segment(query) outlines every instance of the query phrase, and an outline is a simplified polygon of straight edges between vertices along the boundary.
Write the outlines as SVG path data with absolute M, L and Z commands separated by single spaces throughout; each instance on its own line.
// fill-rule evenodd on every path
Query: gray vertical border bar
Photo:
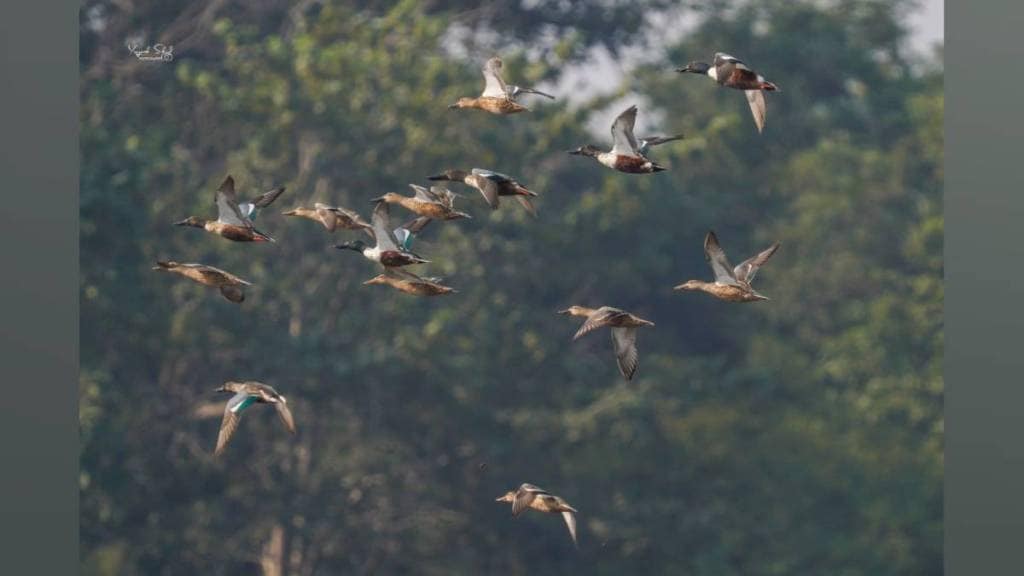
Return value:
M 945 245 L 946 301 L 945 321 L 946 429 L 945 552 L 947 575 L 1024 574 L 1024 237 L 1024 114 L 1020 111 L 1024 85 L 1024 2 L 1003 0 L 983 2 L 949 2 L 946 42 L 946 238 Z
M 4 574 L 75 574 L 78 570 L 78 436 L 77 417 L 78 383 L 78 2 L 36 2 L 22 1 L 0 3 L 0 173 L 3 183 L 0 205 L 0 453 L 3 464 L 0 474 L 0 552 Z

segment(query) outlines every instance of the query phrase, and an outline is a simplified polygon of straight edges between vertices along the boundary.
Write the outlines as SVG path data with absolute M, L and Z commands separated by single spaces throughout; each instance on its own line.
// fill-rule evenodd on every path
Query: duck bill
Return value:
M 565 309 L 557 311 L 557 314 L 563 315 L 567 315 L 570 314 L 570 310 L 568 309 Z
M 282 212 L 282 215 L 288 216 L 292 216 L 296 215 L 296 210 L 287 210 L 289 211 Z
M 675 71 L 681 73 L 690 72 L 692 71 L 691 66 L 687 65 L 681 68 L 676 68 Z
M 452 104 L 447 107 L 451 110 L 458 109 L 461 107 L 457 104 Z
M 567 151 L 568 154 L 573 155 L 581 155 L 583 154 L 582 149 L 577 149 L 573 150 Z
M 176 222 L 173 223 L 174 226 L 185 226 L 189 225 L 189 221 L 190 220 L 187 219 Z
M 448 180 L 447 176 L 443 174 L 439 175 L 436 175 L 427 177 L 428 180 L 435 181 L 443 181 Z

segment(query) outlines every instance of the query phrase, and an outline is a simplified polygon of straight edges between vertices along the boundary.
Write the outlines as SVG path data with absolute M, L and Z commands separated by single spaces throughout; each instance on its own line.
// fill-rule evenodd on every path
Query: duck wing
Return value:
M 745 90 L 745 94 L 758 130 L 761 133 L 765 124 L 766 118 L 766 101 L 762 90 L 757 89 L 755 90 Z
M 625 313 L 623 311 L 609 307 L 602 307 L 590 315 L 573 337 L 573 341 L 577 340 L 583 336 L 594 330 L 608 325 L 617 317 Z
M 251 223 L 246 215 L 244 215 L 239 207 L 234 187 L 234 181 L 232 176 L 228 175 L 218 188 L 215 194 L 215 203 L 218 209 L 218 222 L 231 225 L 240 226 L 251 227 Z
M 482 70 L 485 81 L 485 87 L 481 97 L 508 98 L 508 94 L 505 83 L 501 75 L 503 64 L 500 57 L 493 57 L 486 62 Z
M 719 284 L 732 285 L 737 285 L 737 280 L 724 252 L 719 243 L 717 237 L 713 231 L 709 231 L 705 239 L 704 248 L 706 259 L 710 264 L 715 276 L 715 282 Z
M 335 209 L 322 204 L 317 204 L 314 209 L 319 220 L 328 232 L 333 232 L 337 229 L 338 223 L 338 215 Z
M 399 250 L 399 243 L 390 226 L 389 207 L 388 203 L 380 201 L 376 203 L 372 216 L 371 223 L 372 229 L 379 249 L 383 251 L 390 250 Z
M 547 492 L 531 484 L 523 484 L 517 489 L 513 503 L 513 517 L 517 516 L 528 507 L 538 495 L 545 495 Z
M 492 209 L 497 209 L 499 205 L 499 188 L 502 183 L 510 180 L 510 177 L 494 172 L 474 168 L 471 173 L 481 177 L 474 179 L 478 184 L 477 188 L 479 189 L 485 200 Z
M 611 130 L 613 141 L 613 146 L 610 153 L 629 156 L 639 156 L 639 149 L 637 141 L 633 133 L 638 108 L 634 105 L 628 108 L 617 117 L 613 123 Z
M 532 217 L 536 218 L 538 217 L 538 213 L 536 208 L 528 197 L 520 195 L 516 195 L 517 200 L 523 207 Z
M 439 197 L 429 190 L 422 186 L 414 184 L 408 184 L 415 191 L 414 198 L 426 202 L 437 203 L 441 203 Z
M 520 94 L 533 94 L 545 97 L 554 100 L 555 96 L 530 88 L 525 88 L 513 85 L 508 85 L 508 97 L 514 101 Z
M 563 510 L 561 514 L 566 524 L 575 546 L 578 548 L 578 546 L 575 511 Z
M 753 257 L 750 258 L 741 263 L 734 268 L 734 274 L 737 280 L 749 284 L 754 278 L 760 267 L 766 263 L 774 254 L 781 244 L 776 242 L 768 248 Z
M 637 329 L 634 327 L 615 327 L 611 329 L 611 335 L 618 366 L 620 371 L 627 381 L 632 379 L 638 367 L 638 350 L 636 345 Z
M 240 420 L 241 412 L 252 403 L 252 399 L 248 393 L 241 391 L 230 398 L 226 404 L 224 413 L 214 453 L 215 456 L 220 455 L 232 437 L 237 427 Z
M 279 395 L 277 400 L 274 405 L 281 421 L 290 433 L 295 434 L 296 430 L 293 416 L 284 397 Z

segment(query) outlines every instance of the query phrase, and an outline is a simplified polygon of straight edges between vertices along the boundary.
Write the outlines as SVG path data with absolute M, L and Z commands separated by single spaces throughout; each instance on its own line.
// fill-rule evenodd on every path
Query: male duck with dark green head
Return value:
M 779 91 L 774 83 L 766 81 L 763 76 L 750 68 L 739 59 L 719 51 L 714 57 L 714 62 L 710 64 L 705 62 L 691 62 L 675 71 L 682 73 L 691 73 L 708 76 L 717 82 L 721 86 L 741 90 L 745 92 L 758 132 L 762 132 L 766 121 L 766 104 L 763 92 Z
M 486 169 L 474 168 L 469 172 L 456 169 L 450 169 L 440 174 L 428 177 L 429 180 L 459 182 L 477 189 L 491 208 L 495 211 L 499 206 L 499 196 L 514 196 L 531 216 L 536 217 L 537 211 L 529 197 L 538 197 L 537 193 L 528 189 L 511 176 Z
M 361 240 L 356 240 L 336 245 L 337 249 L 346 249 L 358 252 L 368 259 L 389 268 L 429 262 L 421 257 L 403 248 L 394 232 L 390 227 L 389 206 L 387 202 L 377 201 L 371 221 L 372 225 L 372 234 L 376 242 L 373 247 Z
M 609 151 L 605 152 L 593 145 L 587 144 L 569 152 L 570 154 L 591 157 L 601 164 L 620 172 L 636 174 L 646 174 L 667 170 L 644 156 L 650 147 L 683 138 L 681 134 L 668 137 L 657 136 L 645 138 L 638 142 L 634 134 L 634 127 L 638 108 L 634 104 L 621 113 L 614 121 L 611 130 L 613 138 L 613 148 Z
M 284 396 L 279 394 L 273 387 L 256 381 L 228 381 L 214 391 L 234 394 L 227 402 L 214 453 L 215 456 L 220 455 L 223 451 L 237 428 L 242 412 L 255 404 L 273 404 L 282 422 L 290 433 L 295 434 L 295 425 L 293 417 Z

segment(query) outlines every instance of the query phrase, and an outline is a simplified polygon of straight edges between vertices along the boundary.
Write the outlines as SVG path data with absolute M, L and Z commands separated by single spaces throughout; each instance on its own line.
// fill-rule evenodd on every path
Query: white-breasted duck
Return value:
M 375 240 L 375 246 L 370 246 L 361 240 L 357 240 L 336 245 L 337 249 L 348 249 L 361 253 L 368 259 L 389 268 L 429 262 L 421 257 L 402 248 L 390 225 L 389 204 L 380 200 L 375 206 L 371 220 L 372 231 L 370 230 Z
M 744 91 L 746 95 L 753 117 L 759 133 L 763 131 L 766 120 L 766 104 L 763 92 L 770 91 L 779 91 L 778 87 L 738 59 L 722 52 L 715 53 L 713 65 L 703 62 L 691 62 L 685 66 L 675 70 L 681 73 L 692 73 L 706 75 L 716 81 L 719 85 Z
M 572 154 L 592 157 L 602 165 L 624 173 L 644 174 L 662 171 L 666 169 L 647 158 L 644 153 L 648 147 L 683 138 L 682 135 L 667 137 L 649 137 L 639 143 L 633 132 L 637 113 L 637 108 L 634 104 L 621 113 L 613 122 L 611 130 L 613 141 L 612 150 L 605 152 L 595 146 L 588 144 L 568 152 Z
M 428 180 L 460 182 L 477 189 L 491 208 L 495 211 L 499 206 L 499 196 L 514 196 L 531 216 L 537 217 L 537 211 L 529 198 L 538 196 L 538 194 L 528 189 L 511 176 L 485 169 L 474 168 L 469 172 L 462 170 L 448 170 L 438 175 L 430 176 Z

